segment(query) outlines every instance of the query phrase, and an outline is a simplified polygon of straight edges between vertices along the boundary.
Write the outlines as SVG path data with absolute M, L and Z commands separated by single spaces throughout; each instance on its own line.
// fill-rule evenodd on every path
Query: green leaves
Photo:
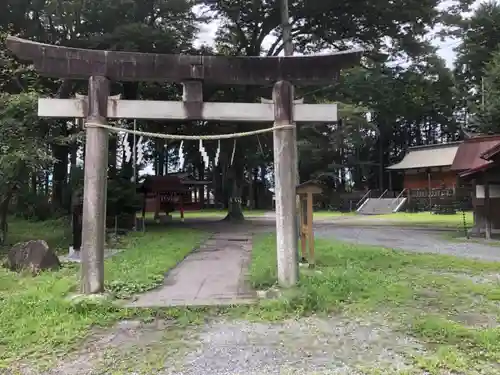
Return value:
M 21 170 L 28 169 L 37 169 L 45 167 L 53 161 L 52 157 L 48 152 L 47 145 L 47 141 L 49 134 L 49 128 L 46 122 L 38 118 L 36 110 L 37 96 L 32 93 L 13 95 L 4 94 L 0 96 L 0 144 L 2 145 L 0 149 L 0 173 L 2 173 L 6 183 L 15 183 Z
M 482 103 L 472 106 L 472 111 L 476 113 L 472 120 L 472 125 L 478 128 L 479 131 L 483 133 L 498 133 L 500 130 L 500 51 L 498 51 L 493 54 L 491 61 L 486 66 L 483 81 L 484 90 Z
M 498 36 L 500 33 L 500 5 L 492 1 L 481 4 L 470 18 L 462 23 L 463 40 L 457 49 L 458 55 L 456 65 L 456 71 L 461 80 L 470 85 L 474 85 L 476 88 L 480 88 L 484 68 L 491 59 L 498 46 Z

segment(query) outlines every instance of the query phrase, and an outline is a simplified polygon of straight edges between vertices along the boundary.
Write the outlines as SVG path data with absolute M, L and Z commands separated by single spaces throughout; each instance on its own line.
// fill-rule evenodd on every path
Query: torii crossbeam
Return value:
M 260 85 L 273 84 L 279 80 L 286 80 L 293 84 L 308 85 L 320 85 L 337 80 L 340 70 L 352 67 L 358 64 L 362 55 L 362 50 L 353 50 L 326 55 L 285 57 L 237 57 L 190 55 L 175 55 L 81 49 L 43 44 L 9 36 L 6 41 L 7 47 L 20 59 L 33 62 L 36 71 L 45 76 L 60 78 L 87 79 L 91 76 L 103 76 L 115 81 L 183 82 L 189 80 L 201 80 L 206 83 L 234 85 Z
M 6 40 L 7 47 L 21 60 L 33 62 L 36 71 L 45 76 L 72 79 L 89 79 L 88 97 L 84 99 L 39 99 L 39 115 L 51 117 L 86 117 L 86 123 L 94 125 L 86 129 L 85 175 L 82 240 L 82 293 L 100 293 L 104 291 L 104 269 L 103 264 L 106 203 L 108 131 L 100 126 L 110 118 L 195 119 L 266 122 L 272 120 L 280 127 L 274 129 L 274 151 L 278 278 L 280 283 L 285 286 L 295 285 L 298 277 L 298 260 L 296 214 L 296 145 L 294 121 L 332 122 L 337 119 L 337 108 L 335 104 L 325 105 L 312 105 L 293 103 L 293 84 L 308 85 L 323 85 L 335 82 L 341 70 L 355 66 L 359 63 L 362 54 L 360 50 L 341 52 L 328 55 L 292 57 L 235 57 L 213 56 L 163 55 L 158 54 L 80 49 L 42 44 L 10 36 Z M 182 102 L 124 101 L 110 97 L 109 80 L 120 81 L 150 81 L 183 83 L 184 93 Z M 261 103 L 203 103 L 202 83 L 225 85 L 264 85 L 275 83 L 273 91 L 273 101 Z

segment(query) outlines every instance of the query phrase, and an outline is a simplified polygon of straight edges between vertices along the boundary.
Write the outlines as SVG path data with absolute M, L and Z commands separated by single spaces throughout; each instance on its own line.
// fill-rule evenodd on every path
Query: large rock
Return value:
M 7 261 L 7 267 L 14 271 L 30 270 L 34 275 L 44 270 L 56 270 L 60 268 L 61 264 L 56 254 L 51 250 L 46 242 L 42 240 L 35 240 L 16 244 L 9 251 Z

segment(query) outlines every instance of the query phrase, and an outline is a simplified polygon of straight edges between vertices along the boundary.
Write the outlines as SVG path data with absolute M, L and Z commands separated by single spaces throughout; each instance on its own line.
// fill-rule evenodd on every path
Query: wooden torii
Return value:
M 278 278 L 280 283 L 285 286 L 295 285 L 298 278 L 298 261 L 296 211 L 296 141 L 294 122 L 337 122 L 337 106 L 333 104 L 305 104 L 293 101 L 293 84 L 308 85 L 325 85 L 336 81 L 341 70 L 358 65 L 362 54 L 361 50 L 341 52 L 327 55 L 288 57 L 239 57 L 176 55 L 80 49 L 43 44 L 9 36 L 6 41 L 7 46 L 20 60 L 32 62 L 36 71 L 43 76 L 59 78 L 88 80 L 88 96 L 72 99 L 39 99 L 38 115 L 43 117 L 84 118 L 86 123 L 85 177 L 82 234 L 82 292 L 87 294 L 104 292 L 104 259 L 106 195 L 108 153 L 107 149 L 109 129 L 103 128 L 108 118 L 200 120 L 274 122 L 274 151 Z M 110 81 L 146 81 L 183 83 L 183 101 L 158 101 L 124 100 L 110 96 Z M 274 84 L 272 101 L 260 103 L 217 103 L 203 102 L 202 83 L 222 85 L 265 85 Z

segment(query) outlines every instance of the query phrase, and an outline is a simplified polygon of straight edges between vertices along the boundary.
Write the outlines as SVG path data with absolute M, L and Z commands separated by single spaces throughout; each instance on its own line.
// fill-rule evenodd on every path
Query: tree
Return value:
M 475 114 L 472 119 L 472 125 L 476 127 L 481 133 L 498 133 L 500 130 L 500 51 L 493 53 L 491 60 L 486 64 L 484 72 L 484 92 L 483 103 L 473 106 L 472 111 Z
M 457 56 L 455 72 L 464 91 L 467 92 L 475 88 L 477 93 L 481 85 L 484 69 L 498 48 L 500 33 L 500 5 L 495 1 L 490 1 L 485 3 L 480 4 L 470 18 L 462 21 L 461 28 L 463 39 L 457 49 Z M 474 94 L 474 101 L 478 97 Z
M 0 97 L 0 179 L 1 183 L 0 188 L 0 224 L 1 234 L 0 243 L 5 243 L 7 234 L 7 217 L 9 206 L 14 195 L 27 181 L 29 174 L 48 167 L 55 161 L 46 148 L 46 144 L 49 140 L 49 128 L 48 123 L 38 118 L 36 109 L 37 97 L 36 93 L 24 93 L 15 95 L 3 94 Z
M 457 58 L 455 72 L 458 90 L 456 99 L 460 108 L 460 120 L 462 128 L 469 135 L 473 132 L 493 131 L 495 126 L 490 122 L 494 119 L 489 116 L 496 116 L 493 112 L 494 103 L 496 99 L 486 92 L 486 84 L 485 69 L 494 70 L 493 66 L 488 66 L 498 49 L 500 34 L 500 5 L 494 1 L 480 4 L 470 18 L 463 20 L 460 30 L 462 32 L 463 38 L 457 49 Z M 489 82 L 489 91 L 494 91 L 494 72 L 490 72 Z M 483 108 L 483 99 L 489 95 L 487 108 Z
M 391 53 L 404 51 L 414 56 L 420 52 L 428 29 L 439 24 L 456 23 L 459 12 L 468 10 L 473 0 L 463 0 L 451 3 L 444 0 L 378 0 L 374 1 L 368 0 L 335 2 L 320 0 L 291 0 L 289 4 L 293 38 L 297 52 L 308 53 L 332 49 L 344 49 L 354 46 L 365 47 L 368 54 Z M 280 1 L 212 0 L 197 0 L 198 3 L 206 5 L 210 11 L 215 13 L 215 17 L 223 22 L 218 34 L 219 43 L 235 54 L 253 56 L 260 55 L 262 51 L 268 55 L 278 55 L 283 49 L 281 29 Z M 275 41 L 268 50 L 263 51 L 263 41 L 269 37 L 274 37 Z

